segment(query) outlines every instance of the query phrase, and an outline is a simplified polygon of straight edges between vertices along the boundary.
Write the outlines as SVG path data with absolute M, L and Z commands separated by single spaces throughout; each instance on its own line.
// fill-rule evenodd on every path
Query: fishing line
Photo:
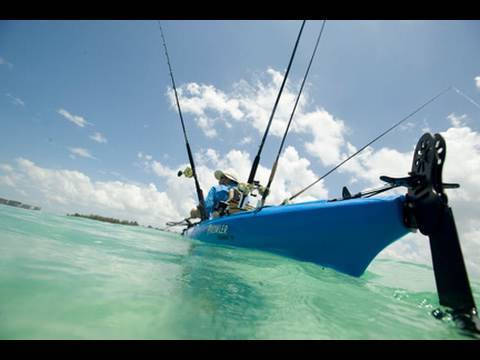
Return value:
M 365 191 L 361 192 L 359 197 L 366 198 L 368 198 L 376 195 L 383 192 L 399 187 L 401 185 L 395 185 L 397 184 L 392 185 L 388 185 L 388 184 L 384 186 L 383 187 L 367 191 Z
M 325 26 L 326 20 L 324 20 L 321 29 L 317 38 L 315 46 L 311 57 L 305 74 L 298 94 L 288 123 L 280 145 L 276 158 L 274 162 L 266 188 L 262 196 L 261 203 L 260 208 L 265 204 L 266 198 L 269 194 L 270 187 L 276 172 L 277 167 L 280 156 L 292 121 L 304 86 L 307 78 L 314 58 Z
M 186 130 L 182 114 L 176 86 L 169 57 L 165 39 L 160 21 L 158 23 L 162 39 L 169 70 L 176 101 L 178 111 L 181 122 L 184 138 L 186 145 L 189 160 L 192 171 L 199 203 L 199 209 L 201 216 L 201 220 L 207 219 L 205 208 L 205 203 L 202 189 L 200 187 L 198 179 L 192 154 L 186 132 Z
M 462 96 L 475 106 L 480 109 L 480 104 L 479 104 L 473 100 L 473 99 L 462 92 L 457 88 L 453 86 L 452 85 L 453 90 L 458 93 L 458 94 Z
M 297 48 L 306 20 L 305 19 L 302 23 L 299 33 L 297 37 L 295 45 L 288 64 L 285 75 L 284 77 L 278 94 L 269 120 L 264 134 L 257 154 L 252 165 L 249 177 L 247 182 L 250 184 L 253 184 L 255 175 L 259 164 L 260 159 L 260 155 L 262 150 L 267 136 L 279 101 L 291 67 Z
M 348 157 L 330 170 L 318 179 L 312 183 L 283 202 L 284 203 L 292 200 L 303 193 L 317 183 L 326 177 L 334 171 L 340 167 L 348 161 L 357 155 L 366 148 L 397 127 L 402 123 L 417 113 L 435 100 L 448 91 L 452 89 L 452 86 L 450 86 L 442 91 L 419 107 L 414 111 L 382 133 L 361 148 L 353 154 Z

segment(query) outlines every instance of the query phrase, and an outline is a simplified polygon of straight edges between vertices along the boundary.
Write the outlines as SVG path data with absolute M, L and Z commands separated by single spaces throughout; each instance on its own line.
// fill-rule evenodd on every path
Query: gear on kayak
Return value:
M 254 185 L 243 183 L 239 183 L 238 176 L 232 172 L 225 172 L 221 170 L 216 170 L 213 175 L 218 181 L 217 185 L 212 186 L 205 200 L 206 211 L 209 218 L 215 218 L 236 213 L 243 211 L 250 211 L 256 207 L 252 204 L 251 197 L 257 197 L 255 190 L 258 188 Z M 200 218 L 200 212 L 198 206 L 190 211 L 190 218 Z

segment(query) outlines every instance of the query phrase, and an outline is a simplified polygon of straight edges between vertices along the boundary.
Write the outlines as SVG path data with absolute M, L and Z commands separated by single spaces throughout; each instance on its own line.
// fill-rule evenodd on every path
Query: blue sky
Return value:
M 100 169 L 117 171 L 145 182 L 144 175 L 129 166 L 139 150 L 157 155 L 168 154 L 172 164 L 185 158 L 177 116 L 169 107 L 165 94 L 169 81 L 156 23 L 152 21 L 1 21 L 0 26 L 0 55 L 14 67 L 1 67 L 1 91 L 24 100 L 25 107 L 12 105 L 9 97 L 3 96 L 1 109 L 2 129 L 14 135 L 6 139 L 2 146 L 1 161 L 7 161 L 22 154 L 46 165 L 68 166 L 72 164 L 68 151 L 61 151 L 58 147 L 73 146 L 89 148 L 98 161 L 75 161 L 75 165 L 88 172 Z M 441 89 L 452 84 L 472 95 L 478 95 L 473 79 L 478 73 L 480 23 L 476 21 L 329 21 L 309 78 L 312 101 L 347 122 L 352 131 L 351 142 L 358 145 L 367 141 L 380 129 L 389 125 Z M 228 89 L 239 79 L 248 79 L 252 72 L 263 72 L 269 67 L 283 72 L 301 21 L 165 21 L 164 26 L 178 84 L 193 82 L 211 84 L 220 89 Z M 448 95 L 420 115 L 439 127 L 445 126 L 445 113 L 470 110 L 469 105 L 456 96 Z M 291 80 L 300 81 L 321 22 L 308 21 L 291 74 Z M 95 125 L 80 129 L 63 120 L 56 112 L 59 107 L 82 117 Z M 206 147 L 206 140 L 194 126 L 189 126 L 192 147 Z M 411 136 L 391 136 L 382 141 L 396 145 L 411 146 Z M 101 132 L 108 140 L 108 146 L 94 144 L 87 136 L 96 131 Z M 274 148 L 271 141 L 265 150 L 265 159 L 272 159 Z M 18 142 L 19 135 L 28 142 L 27 146 Z M 222 141 L 213 145 L 222 150 Z
M 153 21 L 1 21 L 0 26 L 0 55 L 7 63 L 0 67 L 0 115 L 3 138 L 0 162 L 8 162 L 20 155 L 48 168 L 74 168 L 100 180 L 112 179 L 111 171 L 137 182 L 159 181 L 138 167 L 132 166 L 140 151 L 162 159 L 166 165 L 174 166 L 186 159 L 177 113 L 170 107 L 166 92 L 170 85 L 157 24 Z M 345 122 L 349 129 L 349 142 L 359 147 L 443 88 L 453 84 L 478 100 L 474 77 L 479 75 L 478 58 L 480 51 L 480 21 L 329 21 L 311 72 L 308 90 L 312 106 L 321 106 Z M 301 21 L 163 21 L 177 84 L 191 83 L 210 84 L 226 92 L 241 79 L 248 80 L 270 68 L 284 72 Z M 417 125 L 413 131 L 397 132 L 383 139 L 381 144 L 405 151 L 420 136 L 423 120 L 436 132 L 448 127 L 446 116 L 451 113 L 476 112 L 473 106 L 451 92 L 411 120 Z M 223 132 L 215 141 L 204 136 L 187 115 L 186 120 L 193 149 L 214 148 L 221 152 L 229 151 L 239 134 L 252 137 L 253 142 L 244 147 L 253 157 L 261 134 L 242 127 L 230 130 L 218 126 Z M 322 21 L 308 21 L 290 77 L 296 84 L 300 82 Z M 280 138 L 269 138 L 262 159 L 270 167 Z M 57 113 L 60 108 L 81 117 L 93 125 L 77 126 Z M 87 148 L 95 159 L 77 157 L 74 161 L 68 148 Z M 98 131 L 107 139 L 108 143 L 97 143 L 88 137 Z M 302 139 L 291 135 L 288 143 L 299 146 Z M 313 162 L 313 168 L 319 173 L 326 169 Z M 15 104 L 14 98 L 20 99 L 25 105 Z

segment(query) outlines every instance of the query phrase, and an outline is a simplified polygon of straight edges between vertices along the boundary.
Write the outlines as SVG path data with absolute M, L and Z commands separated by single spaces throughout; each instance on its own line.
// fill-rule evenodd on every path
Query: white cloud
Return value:
M 209 115 L 211 111 L 217 112 L 220 118 L 228 116 L 238 121 L 243 115 L 239 108 L 238 100 L 231 98 L 221 91 L 210 85 L 201 85 L 194 83 L 190 83 L 180 87 L 178 90 L 179 99 L 182 112 L 194 114 L 196 123 L 203 131 L 206 136 L 210 138 L 216 137 L 217 133 L 214 127 L 218 119 Z M 169 89 L 168 93 L 172 107 L 176 109 L 176 104 L 173 90 Z M 226 127 L 232 127 L 229 123 L 225 122 Z
M 301 157 L 293 146 L 288 146 L 280 157 L 276 175 L 272 184 L 272 192 L 268 199 L 267 203 L 278 204 L 304 188 L 319 178 L 311 169 L 309 160 Z M 311 201 L 328 198 L 328 192 L 322 180 L 313 187 L 306 193 L 296 198 L 295 202 Z M 271 170 L 260 166 L 258 178 L 263 184 L 267 183 Z
M 185 110 L 198 115 L 205 115 L 207 110 L 213 109 L 222 114 L 224 113 L 229 115 L 234 119 L 242 118 L 243 114 L 239 107 L 239 101 L 231 98 L 224 93 L 216 89 L 210 85 L 199 85 L 194 83 L 190 83 L 180 89 L 182 94 L 183 91 L 188 94 L 193 95 L 190 98 L 182 97 L 182 109 L 185 108 Z
M 252 138 L 249 136 L 247 136 L 243 138 L 240 142 L 241 146 L 242 145 L 250 144 L 252 142 Z
M 0 58 L 0 65 L 5 65 L 9 67 L 9 69 L 12 69 L 13 68 L 13 64 L 7 61 L 5 58 L 1 57 Z
M 432 266 L 429 243 L 429 239 L 419 232 L 414 233 L 410 233 L 400 239 L 393 244 L 389 246 L 380 253 L 378 257 L 383 258 L 394 259 L 411 262 L 419 264 L 426 264 Z
M 453 113 L 451 113 L 451 114 L 447 116 L 447 118 L 454 127 L 460 127 L 464 124 L 467 117 L 466 115 L 457 116 Z
M 218 134 L 215 128 L 214 129 L 215 121 L 215 120 L 204 116 L 200 116 L 196 118 L 196 120 L 197 124 L 204 133 L 208 138 L 213 138 L 217 136 Z
M 417 126 L 412 122 L 407 122 L 407 123 L 400 125 L 399 128 L 400 130 L 407 131 L 414 129 Z
M 160 162 L 156 161 L 152 161 L 150 164 L 151 168 L 157 176 L 162 177 L 171 177 L 176 176 L 176 171 L 171 169 L 166 166 L 162 165 Z M 148 160 L 147 160 L 146 164 L 149 165 Z
M 107 139 L 99 132 L 95 132 L 94 135 L 91 135 L 90 138 L 95 141 L 99 143 L 107 143 Z
M 174 219 L 179 219 L 180 215 L 166 193 L 158 191 L 154 184 L 134 184 L 117 181 L 93 181 L 86 175 L 81 172 L 73 170 L 55 170 L 41 167 L 27 159 L 19 158 L 16 162 L 15 174 L 23 178 L 21 184 L 17 181 L 16 186 L 26 187 L 30 184 L 35 184 L 34 188 L 40 192 L 43 197 L 43 202 L 55 204 L 65 211 L 73 212 L 82 210 L 102 215 L 119 217 L 123 219 L 136 220 L 143 224 L 153 224 L 163 226 L 165 222 Z M 4 180 L 0 176 L 0 181 Z
M 292 126 L 293 131 L 300 133 L 310 134 L 313 138 L 311 142 L 305 142 L 305 148 L 309 154 L 319 159 L 323 165 L 335 165 L 348 155 L 341 153 L 347 151 L 350 144 L 345 139 L 347 128 L 342 120 L 336 118 L 324 109 L 317 109 L 316 111 L 304 114 L 296 119 Z
M 202 85 L 191 83 L 181 86 L 180 97 L 183 112 L 194 114 L 196 123 L 208 138 L 217 137 L 216 125 L 221 119 L 227 128 L 231 127 L 230 121 L 247 123 L 260 133 L 264 133 L 283 78 L 283 74 L 271 68 L 266 71 L 263 77 L 250 82 L 242 80 L 235 84 L 232 91 L 228 93 L 217 89 L 212 85 Z M 323 108 L 307 111 L 306 107 L 308 103 L 308 85 L 300 99 L 292 125 L 291 132 L 305 135 L 312 138 L 305 143 L 305 147 L 308 153 L 318 158 L 323 165 L 331 165 L 338 162 L 345 154 L 349 145 L 344 138 L 348 130 L 343 120 L 336 118 Z M 297 91 L 294 85 L 287 81 L 276 111 L 269 133 L 274 136 L 283 136 L 287 124 L 297 95 Z M 174 98 L 170 91 L 170 100 L 174 106 Z
M 7 175 L 2 175 L 4 176 L 0 176 L 0 184 L 7 185 L 5 186 L 15 187 L 16 185 L 16 183 L 12 177 L 13 176 Z
M 480 134 L 464 124 L 463 126 L 450 128 L 446 131 L 441 133 L 445 138 L 447 146 L 447 156 L 444 168 L 444 182 L 456 182 L 461 184 L 460 189 L 452 190 L 449 193 L 451 199 L 460 200 L 468 202 L 473 206 L 477 204 L 480 197 L 480 188 L 478 185 L 480 182 Z
M 19 191 L 18 186 L 22 181 L 23 180 L 23 176 L 15 171 L 15 170 L 11 165 L 7 164 L 0 164 L 0 170 L 4 172 L 6 174 L 2 176 L 0 176 L 0 185 L 5 185 L 14 188 Z
M 0 163 L 0 170 L 3 170 L 1 171 L 9 173 L 13 172 L 13 167 L 11 165 L 7 164 Z
M 10 98 L 13 105 L 21 106 L 25 107 L 25 103 L 22 99 L 15 97 L 8 93 L 5 95 Z
M 144 152 L 139 152 L 138 151 L 137 156 L 139 159 L 144 159 L 148 161 L 153 159 L 152 155 L 144 154 L 142 153 Z M 166 155 L 165 153 L 164 157 Z
M 475 82 L 477 88 L 480 89 L 480 76 L 477 76 L 474 78 Z
M 250 83 L 244 80 L 239 81 L 234 87 L 233 95 L 238 99 L 241 109 L 245 115 L 241 120 L 248 121 L 259 133 L 263 134 L 265 130 L 278 94 L 279 89 L 283 78 L 283 74 L 273 69 L 269 68 L 264 76 L 265 80 L 259 79 Z M 276 110 L 274 120 L 271 125 L 270 133 L 275 136 L 282 136 L 291 113 L 296 96 L 296 91 L 292 90 L 291 82 L 287 80 L 286 84 Z M 297 116 L 302 110 L 306 103 L 307 95 L 306 90 L 299 102 Z
M 70 151 L 73 156 L 77 155 L 78 156 L 87 158 L 96 159 L 90 154 L 89 150 L 82 148 L 69 148 Z
M 76 115 L 71 114 L 67 111 L 63 109 L 59 109 L 57 112 L 64 117 L 69 121 L 80 127 L 84 127 L 86 124 L 90 124 L 90 123 L 86 121 L 83 117 Z
M 362 152 L 338 169 L 340 173 L 350 173 L 354 178 L 364 180 L 368 187 L 375 187 L 384 184 L 379 179 L 380 175 L 385 175 L 395 177 L 402 177 L 406 176 L 410 170 L 413 153 L 413 145 L 412 150 L 404 153 L 397 150 L 385 147 L 375 151 L 373 147 L 368 147 Z M 350 146 L 351 154 L 358 150 L 354 146 Z
M 27 195 L 29 194 L 25 191 L 21 189 L 15 189 L 16 192 L 25 197 L 29 196 Z

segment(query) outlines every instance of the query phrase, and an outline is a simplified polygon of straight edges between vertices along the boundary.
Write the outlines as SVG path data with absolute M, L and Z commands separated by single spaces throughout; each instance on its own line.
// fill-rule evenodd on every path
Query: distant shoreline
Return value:
M 41 208 L 40 207 L 22 203 L 18 201 L 1 198 L 0 199 L 0 204 L 16 207 L 25 209 L 30 210 L 41 210 Z
M 118 219 L 100 216 L 101 215 L 95 215 L 93 214 L 87 215 L 75 213 L 76 214 L 67 214 L 67 216 L 76 217 L 86 218 L 89 219 L 94 220 L 116 224 L 134 226 L 139 226 L 139 224 L 135 221 L 120 220 Z
M 98 215 L 91 214 L 89 215 L 88 215 L 76 213 L 72 214 L 66 214 L 66 216 L 83 218 L 104 222 L 121 225 L 135 226 L 139 226 L 145 228 L 157 230 L 161 231 L 165 231 L 169 232 L 170 231 L 148 225 L 149 226 L 138 225 L 137 221 L 133 221 L 121 220 L 113 218 L 105 217 Z

